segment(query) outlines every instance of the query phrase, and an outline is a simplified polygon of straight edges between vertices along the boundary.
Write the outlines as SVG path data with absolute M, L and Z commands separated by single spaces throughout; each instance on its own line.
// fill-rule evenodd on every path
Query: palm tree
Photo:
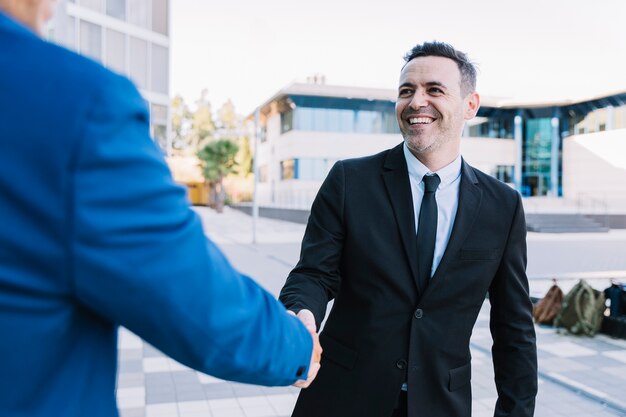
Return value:
M 238 151 L 238 145 L 229 139 L 220 139 L 222 140 L 213 141 L 204 146 L 197 154 L 198 158 L 201 160 L 203 176 L 209 185 L 213 185 L 215 206 L 217 212 L 222 212 L 225 199 L 225 191 L 223 185 L 223 179 L 229 174 L 235 170 L 236 166 L 235 156 Z

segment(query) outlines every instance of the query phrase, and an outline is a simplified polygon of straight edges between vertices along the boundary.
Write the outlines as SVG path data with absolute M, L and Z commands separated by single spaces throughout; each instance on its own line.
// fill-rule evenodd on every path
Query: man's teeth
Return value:
M 428 117 L 413 117 L 415 118 L 410 118 L 409 121 L 410 124 L 429 124 L 433 122 L 435 120 Z

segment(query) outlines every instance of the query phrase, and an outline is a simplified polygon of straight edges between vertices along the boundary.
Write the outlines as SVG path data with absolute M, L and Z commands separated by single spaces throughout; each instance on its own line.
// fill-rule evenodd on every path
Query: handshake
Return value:
M 288 313 L 299 318 L 310 333 L 313 340 L 313 347 L 309 371 L 306 380 L 298 380 L 292 385 L 299 388 L 307 388 L 314 380 L 321 365 L 320 365 L 322 350 L 317 332 L 314 315 L 310 310 L 304 309 L 297 314 L 292 311 L 288 310 Z

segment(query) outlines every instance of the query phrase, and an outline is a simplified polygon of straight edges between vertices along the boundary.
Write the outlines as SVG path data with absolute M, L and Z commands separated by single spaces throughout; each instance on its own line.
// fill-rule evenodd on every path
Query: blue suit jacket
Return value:
M 123 325 L 181 363 L 221 378 L 266 385 L 287 385 L 296 381 L 298 372 L 307 374 L 312 342 L 308 332 L 271 295 L 233 269 L 214 244 L 205 238 L 199 219 L 189 207 L 184 190 L 174 184 L 164 160 L 148 134 L 148 116 L 142 98 L 130 82 L 87 59 L 42 40 L 0 12 L 0 282 L 0 415 L 4 417 L 25 416 L 117 416 L 115 394 L 117 325 Z

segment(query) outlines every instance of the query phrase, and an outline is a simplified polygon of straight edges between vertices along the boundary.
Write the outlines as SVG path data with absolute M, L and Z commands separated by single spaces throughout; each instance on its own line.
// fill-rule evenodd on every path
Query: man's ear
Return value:
M 464 100 L 465 102 L 465 108 L 464 119 L 469 120 L 475 117 L 477 113 L 480 106 L 480 95 L 476 92 L 472 92 L 467 95 Z

